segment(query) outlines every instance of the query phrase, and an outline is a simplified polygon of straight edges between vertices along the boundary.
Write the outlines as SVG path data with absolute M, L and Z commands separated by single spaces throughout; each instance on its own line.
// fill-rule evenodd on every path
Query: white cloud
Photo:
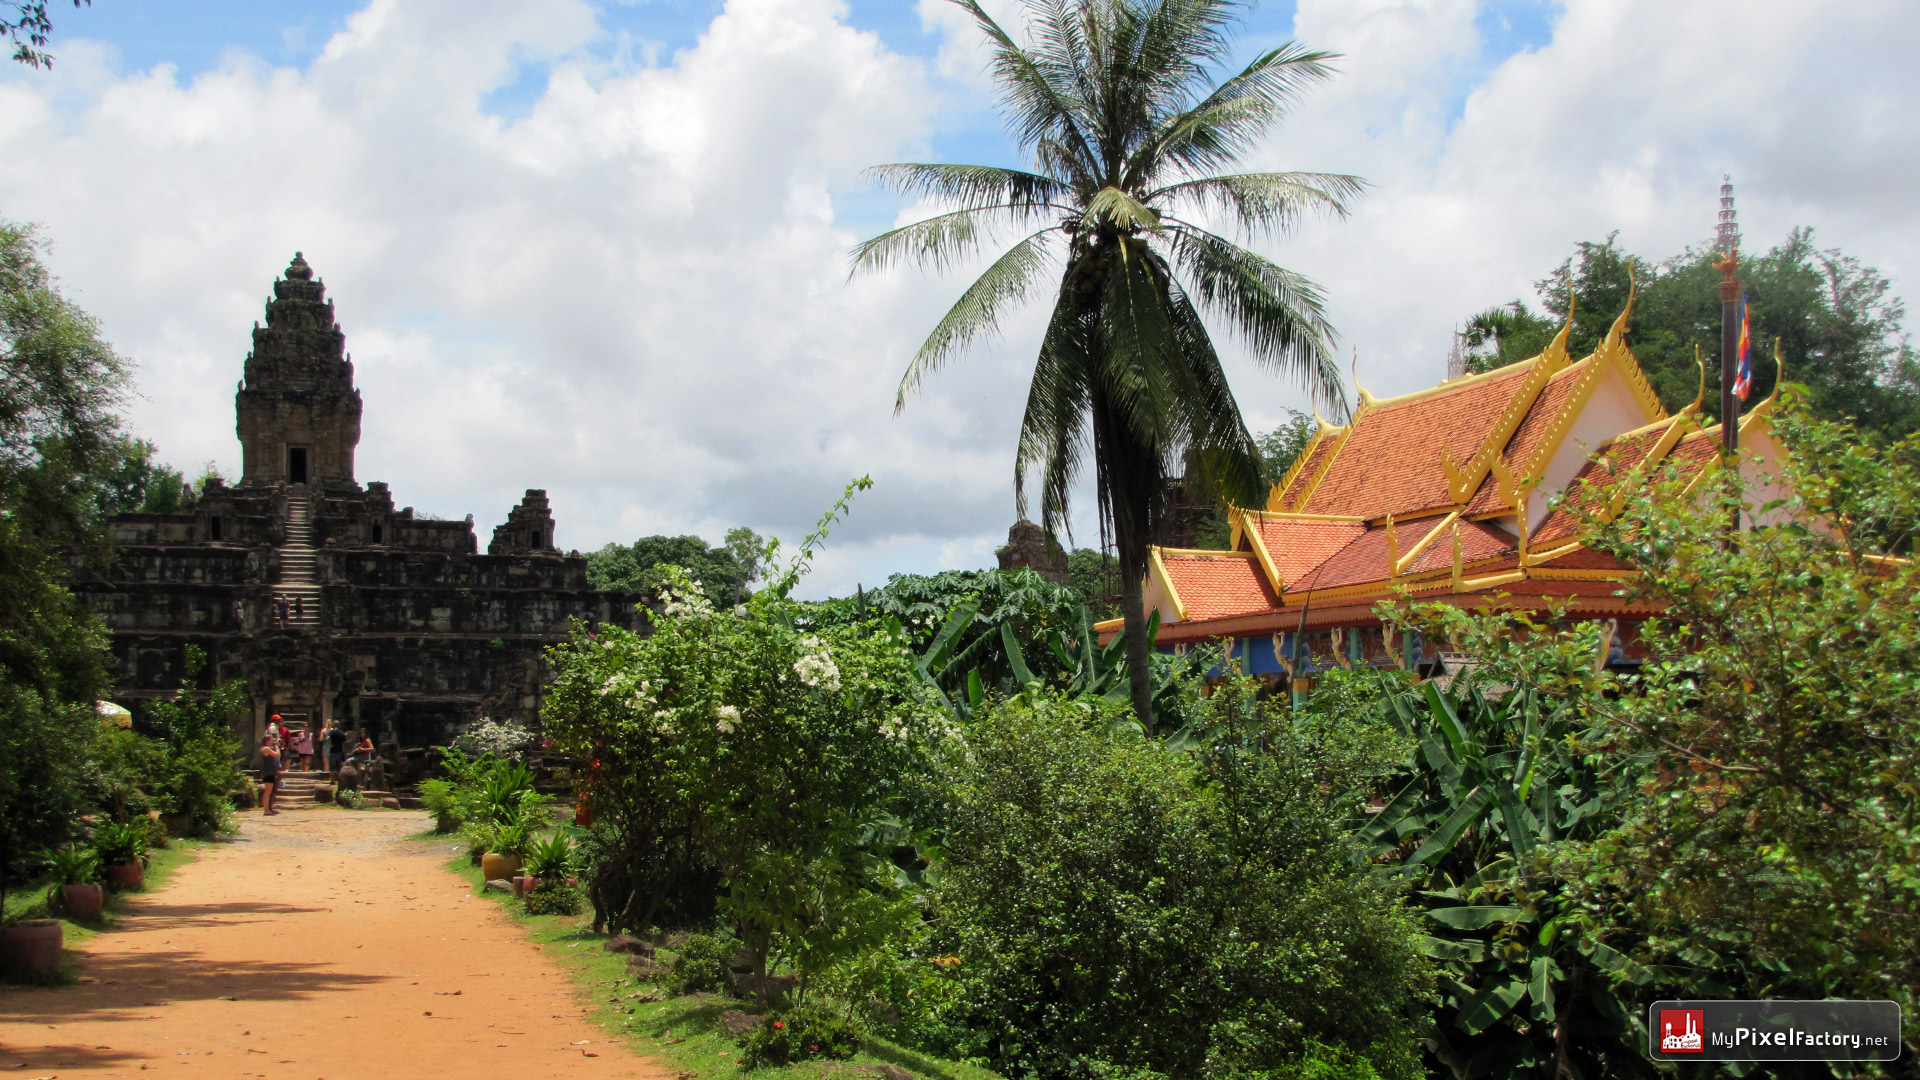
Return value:
M 239 465 L 229 396 L 270 279 L 301 248 L 331 286 L 367 404 L 359 476 L 391 481 L 397 499 L 452 518 L 473 512 L 484 537 L 526 486 L 549 488 L 564 544 L 586 548 L 655 531 L 719 533 L 742 522 L 798 540 L 852 475 L 878 480 L 820 560 L 811 593 L 879 582 L 887 571 L 987 564 L 1011 517 L 1011 455 L 1038 312 L 936 379 L 896 420 L 892 394 L 905 360 L 964 280 L 909 270 L 848 282 L 846 208 L 867 164 L 921 156 L 952 113 L 981 109 L 983 54 L 958 8 L 923 1 L 921 16 L 945 36 L 936 58 L 905 58 L 848 24 L 839 0 L 731 0 L 696 43 L 660 64 L 595 59 L 596 16 L 586 4 L 375 0 L 302 71 L 239 55 L 185 83 L 168 67 L 121 75 L 105 47 L 66 39 L 54 71 L 0 74 L 0 215 L 44 223 L 66 285 L 142 368 L 135 422 L 174 463 Z M 1911 264 L 1920 226 L 1905 194 L 1920 152 L 1903 49 L 1920 15 L 1893 1 L 1813 8 L 1774 0 L 1726 11 L 1648 1 L 1570 3 L 1546 45 L 1508 57 L 1485 56 L 1472 0 L 1302 0 L 1296 36 L 1349 54 L 1343 68 L 1249 165 L 1359 172 L 1376 185 L 1351 222 L 1312 226 L 1272 251 L 1329 286 L 1333 314 L 1376 393 L 1413 389 L 1439 377 L 1452 325 L 1478 308 L 1522 294 L 1576 242 L 1619 228 L 1629 248 L 1657 256 L 1709 235 L 1719 173 L 1735 172 L 1749 239 L 1768 244 L 1801 222 L 1895 274 Z M 545 65 L 547 85 L 517 121 L 488 114 L 484 101 L 531 62 Z M 1298 392 L 1249 370 L 1235 376 L 1250 421 L 1270 424 Z

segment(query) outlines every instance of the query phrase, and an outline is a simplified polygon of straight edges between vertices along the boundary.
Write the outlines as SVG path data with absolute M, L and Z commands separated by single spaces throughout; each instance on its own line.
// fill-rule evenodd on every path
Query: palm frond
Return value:
M 1107 186 L 1102 188 L 1087 201 L 1081 216 L 1082 227 L 1090 233 L 1105 227 L 1127 232 L 1157 229 L 1161 218 L 1160 213 L 1117 187 Z
M 990 333 L 996 326 L 1001 313 L 1009 306 L 1024 301 L 1036 277 L 1047 262 L 1046 242 L 1052 229 L 1036 231 L 1009 249 L 972 283 L 932 331 L 911 362 L 897 391 L 896 412 L 900 411 L 921 382 L 982 333 Z
M 989 206 L 948 212 L 884 232 L 857 245 L 851 256 L 851 273 L 885 269 L 903 260 L 911 260 L 917 264 L 943 270 L 974 253 L 989 236 L 996 215 L 1017 221 L 1027 213 L 1021 207 Z
M 1090 316 L 1081 306 L 1073 272 L 1066 274 L 1040 348 L 1019 432 L 1014 478 L 1017 513 L 1027 517 L 1027 480 L 1030 467 L 1039 466 L 1041 476 L 1042 526 L 1051 534 L 1063 533 L 1071 490 L 1080 475 L 1088 448 L 1087 424 L 1090 402 L 1092 357 Z
M 998 206 L 1031 210 L 1062 209 L 1055 204 L 1073 195 L 1070 188 L 1049 177 L 1019 170 L 989 166 L 929 163 L 898 163 L 875 166 L 865 170 L 868 176 L 906 195 L 929 196 L 959 204 L 961 210 Z
M 1129 182 L 1144 183 L 1170 163 L 1187 173 L 1201 173 L 1222 167 L 1250 148 L 1311 84 L 1327 79 L 1335 72 L 1328 62 L 1339 55 L 1290 43 L 1263 54 L 1189 110 L 1166 119 L 1152 139 L 1134 154 L 1128 165 Z
M 1334 332 L 1324 315 L 1324 301 L 1318 286 L 1303 275 L 1284 268 L 1221 237 L 1184 222 L 1172 222 L 1162 234 L 1202 305 L 1224 317 L 1247 345 L 1255 361 L 1273 372 L 1296 377 L 1314 400 L 1336 412 L 1345 412 L 1345 395 L 1338 364 L 1333 355 Z
M 1169 378 L 1179 372 L 1181 341 L 1167 307 L 1167 286 L 1171 278 L 1153 257 L 1144 240 L 1122 236 L 1107 254 L 1098 330 L 1103 362 L 1094 374 L 1106 398 L 1116 407 L 1130 436 L 1147 446 L 1162 446 L 1175 435 L 1169 420 L 1177 414 L 1178 387 Z
M 1005 102 L 1017 143 L 1030 146 L 1050 136 L 1084 163 L 1084 171 L 1091 172 L 1098 159 L 1080 125 L 1082 102 L 1055 81 L 1060 65 L 1046 63 L 1019 45 L 980 5 L 977 0 L 950 0 L 969 13 L 995 47 L 991 68 L 994 78 L 1006 93 Z
M 1208 210 L 1224 212 L 1250 234 L 1271 234 L 1285 229 L 1305 214 L 1317 211 L 1343 217 L 1350 213 L 1349 203 L 1365 191 L 1365 181 L 1351 175 L 1294 172 L 1217 175 L 1175 183 L 1153 190 L 1143 200 L 1176 207 L 1184 203 Z

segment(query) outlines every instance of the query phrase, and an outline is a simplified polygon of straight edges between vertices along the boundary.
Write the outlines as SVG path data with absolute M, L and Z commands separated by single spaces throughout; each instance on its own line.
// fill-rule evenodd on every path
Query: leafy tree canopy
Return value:
M 1772 392 L 1776 376 L 1771 357 L 1777 339 L 1790 381 L 1807 385 L 1814 415 L 1827 419 L 1851 419 L 1874 438 L 1897 438 L 1920 428 L 1920 366 L 1903 330 L 1904 306 L 1883 274 L 1840 250 L 1816 248 L 1811 229 L 1799 228 L 1765 254 L 1743 255 L 1739 277 L 1746 290 L 1754 341 L 1754 401 Z M 1712 247 L 1693 248 L 1656 263 L 1620 249 L 1615 233 L 1602 242 L 1582 242 L 1576 254 L 1535 284 L 1545 313 L 1536 313 L 1519 299 L 1471 317 L 1465 332 L 1474 370 L 1486 370 L 1533 356 L 1545 347 L 1565 320 L 1570 292 L 1574 309 L 1568 349 L 1578 358 L 1596 347 L 1627 302 L 1630 277 L 1638 286 L 1626 339 L 1669 411 L 1691 403 L 1698 389 L 1695 348 L 1708 366 L 1707 414 L 1717 417 L 1721 309 Z
M 2 6 L 12 8 L 12 16 L 0 15 L 0 35 L 4 35 L 15 46 L 12 59 L 32 67 L 45 68 L 51 67 L 54 57 L 44 49 L 50 43 L 53 26 L 49 9 L 49 0 L 7 0 Z M 74 8 L 89 4 L 91 0 L 73 0 Z
M 676 566 L 684 568 L 716 605 L 731 607 L 745 600 L 751 584 L 761 575 L 764 545 L 752 530 L 742 527 L 730 531 L 723 546 L 710 546 L 704 539 L 693 535 L 672 536 L 656 535 L 639 538 L 631 545 L 610 544 L 588 556 L 588 576 L 594 589 L 655 590 L 663 583 L 663 567 Z

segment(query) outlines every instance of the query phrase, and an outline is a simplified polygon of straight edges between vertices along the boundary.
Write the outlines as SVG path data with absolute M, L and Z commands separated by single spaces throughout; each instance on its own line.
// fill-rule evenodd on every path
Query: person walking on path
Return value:
M 274 738 L 270 737 L 263 740 L 260 750 L 262 761 L 260 773 L 264 786 L 262 797 L 263 810 L 265 815 L 275 815 L 279 813 L 274 807 L 276 790 L 279 777 L 281 760 L 279 744 Z
M 306 772 L 311 770 L 312 758 L 314 754 L 314 736 L 310 729 L 303 728 L 297 734 L 295 740 L 295 748 L 300 760 L 300 771 Z

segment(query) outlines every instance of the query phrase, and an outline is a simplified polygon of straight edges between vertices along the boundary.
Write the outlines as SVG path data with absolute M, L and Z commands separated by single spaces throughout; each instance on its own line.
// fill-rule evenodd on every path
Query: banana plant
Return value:
M 1527 689 L 1490 690 L 1470 683 L 1446 688 L 1430 681 L 1415 687 L 1391 686 L 1383 704 L 1386 719 L 1412 740 L 1411 779 L 1358 828 L 1359 840 L 1372 859 L 1408 879 L 1425 925 L 1421 944 L 1440 974 L 1435 1023 L 1427 1048 L 1457 1078 L 1633 1074 L 1643 1061 L 1644 1025 L 1638 1008 L 1621 999 L 1619 984 L 1650 983 L 1657 976 L 1588 932 L 1585 913 L 1564 902 L 1539 860 L 1544 844 L 1592 836 L 1617 822 L 1621 790 L 1608 770 L 1580 750 L 1589 723 L 1573 704 Z

